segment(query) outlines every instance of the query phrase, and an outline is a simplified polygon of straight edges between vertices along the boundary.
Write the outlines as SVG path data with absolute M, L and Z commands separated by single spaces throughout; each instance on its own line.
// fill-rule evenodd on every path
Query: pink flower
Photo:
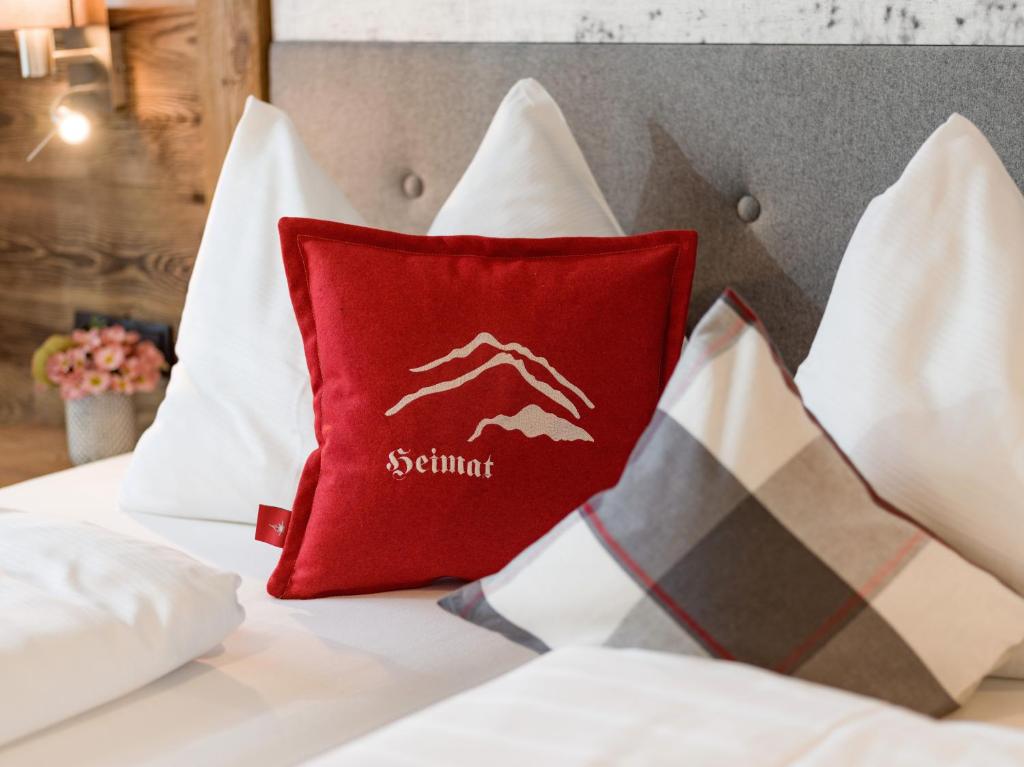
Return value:
M 159 372 L 156 370 L 149 370 L 131 377 L 130 382 L 135 391 L 146 392 L 152 392 L 156 387 L 157 382 L 159 378 Z
M 84 368 L 87 361 L 87 357 L 85 349 L 78 347 L 69 349 L 66 353 L 67 357 L 67 363 L 69 368 L 80 369 Z
M 121 366 L 125 359 L 125 349 L 118 343 L 108 342 L 107 345 L 101 346 L 93 352 L 93 358 L 96 364 L 101 370 L 110 371 L 115 370 Z
M 86 359 L 85 353 L 80 348 L 72 348 L 62 352 L 58 352 L 50 356 L 45 363 L 45 370 L 48 380 L 55 385 L 60 385 L 71 379 L 80 380 L 85 367 Z
M 87 392 L 83 389 L 84 379 L 84 374 L 79 370 L 71 370 L 63 374 L 59 382 L 60 393 L 62 398 L 66 400 L 78 399 L 86 395 Z
M 111 377 L 108 372 L 99 370 L 93 370 L 86 373 L 83 379 L 82 388 L 86 394 L 99 394 L 106 390 L 109 386 Z
M 100 336 L 103 344 L 123 344 L 126 340 L 127 333 L 122 325 L 113 325 L 100 329 Z
M 141 341 L 136 348 L 136 353 L 143 362 L 150 366 L 157 368 L 162 368 L 166 363 L 164 356 L 160 350 L 150 341 Z
M 45 364 L 45 370 L 47 378 L 55 385 L 59 385 L 67 372 L 68 366 L 68 355 L 64 352 L 59 352 L 50 356 Z
M 93 328 L 88 330 L 77 329 L 72 332 L 72 340 L 76 343 L 88 350 L 99 347 L 102 341 L 99 329 Z
M 70 340 L 72 345 L 54 352 L 41 363 L 41 370 L 33 374 L 41 381 L 45 380 L 58 387 L 63 398 L 71 400 L 108 391 L 129 395 L 139 391 L 146 392 L 153 391 L 159 382 L 161 373 L 167 366 L 165 356 L 152 342 L 141 340 L 138 332 L 125 330 L 123 326 L 114 325 L 106 328 L 73 331 Z
M 110 382 L 110 390 L 122 394 L 129 395 L 134 393 L 135 388 L 129 378 L 118 374 L 112 374 Z

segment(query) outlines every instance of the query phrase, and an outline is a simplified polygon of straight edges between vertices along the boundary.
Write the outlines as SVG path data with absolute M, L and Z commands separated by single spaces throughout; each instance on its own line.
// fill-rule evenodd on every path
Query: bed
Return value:
M 597 177 L 625 228 L 636 231 L 684 226 L 701 230 L 702 248 L 690 320 L 701 314 L 727 282 L 735 285 L 758 306 L 790 366 L 801 360 L 814 333 L 846 242 L 867 201 L 886 186 L 931 130 L 955 110 L 965 113 L 987 133 L 1019 185 L 1024 179 L 1020 110 L 1024 83 L 1024 50 L 1011 48 L 624 45 L 608 46 L 485 44 L 278 43 L 271 46 L 272 100 L 291 114 L 320 162 L 345 184 L 355 204 L 380 226 L 421 233 L 465 167 L 495 103 L 516 78 L 529 75 L 541 79 L 564 108 Z M 69 515 L 177 547 L 205 561 L 241 574 L 246 623 L 217 650 L 137 692 L 11 745 L 0 753 L 4 765 L 57 764 L 296 764 L 526 663 L 534 654 L 435 607 L 446 586 L 369 596 L 284 603 L 266 596 L 265 584 L 279 552 L 253 541 L 252 526 L 125 514 L 116 509 L 117 487 L 130 458 L 122 456 L 2 489 L 0 506 Z M 1024 681 L 989 679 L 956 718 L 1024 728 Z
M 61 764 L 73 759 L 77 765 L 162 765 L 167 764 L 296 765 L 422 708 L 497 677 L 533 659 L 534 653 L 439 610 L 434 603 L 448 589 L 434 588 L 372 596 L 295 602 L 274 600 L 265 593 L 265 580 L 275 561 L 275 550 L 252 541 L 252 528 L 247 525 L 156 517 L 130 517 L 117 511 L 113 498 L 130 456 L 121 456 L 0 489 L 0 507 L 24 508 L 90 520 L 110 528 L 177 547 L 209 563 L 238 572 L 244 577 L 239 597 L 247 613 L 246 622 L 218 650 L 125 697 L 15 743 L 0 752 L 3 765 Z M 952 717 L 1024 729 L 1024 680 L 987 679 L 969 704 Z M 79 499 L 72 512 L 67 501 L 70 496 Z

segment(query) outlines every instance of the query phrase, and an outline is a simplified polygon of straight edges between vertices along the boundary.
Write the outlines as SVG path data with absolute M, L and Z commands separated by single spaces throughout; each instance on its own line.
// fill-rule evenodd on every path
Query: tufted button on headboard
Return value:
M 759 200 L 748 194 L 741 196 L 737 203 L 737 214 L 740 220 L 746 223 L 752 223 L 759 218 L 761 211 L 761 206 Z
M 921 143 L 955 110 L 965 114 L 985 132 L 1019 184 L 1024 175 L 1024 47 L 489 44 L 335 43 L 274 43 L 271 48 L 271 99 L 290 113 L 311 149 L 373 226 L 424 233 L 472 157 L 501 98 L 519 77 L 537 77 L 560 104 L 613 210 L 627 231 L 693 227 L 701 234 L 690 326 L 728 284 L 746 297 L 764 319 L 791 367 L 801 361 L 812 339 L 847 241 L 869 200 L 894 182 Z
M 422 179 L 417 175 L 410 172 L 405 175 L 402 180 L 402 190 L 406 197 L 411 200 L 418 198 L 424 193 L 424 184 Z

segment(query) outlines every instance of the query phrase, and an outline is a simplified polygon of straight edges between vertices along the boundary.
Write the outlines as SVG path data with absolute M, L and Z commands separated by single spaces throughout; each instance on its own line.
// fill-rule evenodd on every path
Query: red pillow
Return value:
M 282 218 L 279 224 L 287 277 L 311 375 L 318 446 L 305 465 L 284 538 L 282 557 L 267 586 L 279 598 L 305 598 L 416 587 L 447 576 L 471 581 L 496 571 L 592 494 L 616 482 L 679 357 L 695 261 L 695 232 L 661 232 L 618 238 L 500 239 L 469 236 L 421 237 L 308 219 Z

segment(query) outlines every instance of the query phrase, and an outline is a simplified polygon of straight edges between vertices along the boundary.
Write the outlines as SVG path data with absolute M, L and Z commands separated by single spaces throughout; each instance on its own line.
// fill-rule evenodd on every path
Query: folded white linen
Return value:
M 6 743 L 135 690 L 213 648 L 243 621 L 244 613 L 235 596 L 241 579 L 236 575 L 212 569 L 182 553 L 160 545 L 131 538 L 89 524 L 25 512 L 0 510 L 0 744 Z
M 722 765 L 815 767 L 973 765 L 996 767 L 1024 764 L 1024 733 L 1007 728 L 963 722 L 939 722 L 888 704 L 737 663 L 649 651 L 575 647 L 555 650 L 492 682 L 449 699 L 312 761 L 310 765 L 356 764 L 366 767 L 389 765 L 560 765 Z

